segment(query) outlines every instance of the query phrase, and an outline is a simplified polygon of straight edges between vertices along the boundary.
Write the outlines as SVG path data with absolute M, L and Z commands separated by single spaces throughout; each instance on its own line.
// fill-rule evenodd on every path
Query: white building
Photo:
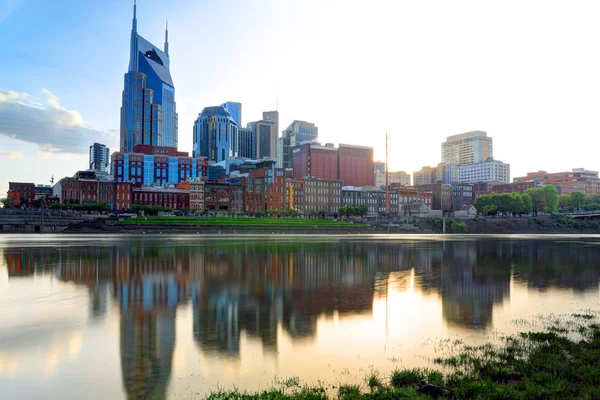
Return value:
M 388 181 L 390 185 L 395 183 L 401 186 L 410 186 L 411 182 L 411 175 L 403 171 L 399 171 L 393 172 L 390 171 Z M 375 186 L 379 188 L 383 186 L 385 187 L 386 178 L 385 169 L 383 171 L 375 170 Z
M 461 183 L 496 182 L 501 183 L 510 183 L 510 165 L 497 160 L 478 163 L 468 164 L 458 166 L 458 181 Z

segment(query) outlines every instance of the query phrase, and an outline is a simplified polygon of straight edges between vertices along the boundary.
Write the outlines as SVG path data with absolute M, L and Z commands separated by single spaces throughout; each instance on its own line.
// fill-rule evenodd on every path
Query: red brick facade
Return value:
M 180 210 L 184 208 L 189 208 L 189 192 L 181 189 L 176 189 L 153 187 L 143 187 L 139 188 L 133 187 L 133 204 L 144 206 L 159 206 L 176 210 Z

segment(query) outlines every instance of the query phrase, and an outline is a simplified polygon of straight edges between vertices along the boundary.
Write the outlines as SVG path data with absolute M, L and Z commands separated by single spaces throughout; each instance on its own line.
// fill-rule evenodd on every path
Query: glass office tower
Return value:
M 178 147 L 178 117 L 176 112 L 175 91 L 170 72 L 170 61 L 168 51 L 168 29 L 165 30 L 165 38 L 164 51 L 151 43 L 137 33 L 136 5 L 134 3 L 134 14 L 131 33 L 129 70 L 125 75 L 125 80 L 121 113 L 121 137 L 120 150 L 124 152 L 130 152 L 136 144 L 145 144 L 157 146 Z

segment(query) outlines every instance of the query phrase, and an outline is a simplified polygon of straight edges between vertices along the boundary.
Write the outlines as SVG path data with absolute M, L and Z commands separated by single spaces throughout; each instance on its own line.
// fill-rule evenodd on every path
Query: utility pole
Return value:
M 40 234 L 43 234 L 44 232 L 44 223 L 45 203 L 44 198 L 42 198 L 41 205 L 41 213 L 40 230 Z
M 388 134 L 386 131 L 386 161 L 385 166 L 386 170 L 385 171 L 386 177 L 385 175 L 386 201 L 386 213 L 388 216 L 390 212 L 389 203 L 389 178 L 388 157 Z

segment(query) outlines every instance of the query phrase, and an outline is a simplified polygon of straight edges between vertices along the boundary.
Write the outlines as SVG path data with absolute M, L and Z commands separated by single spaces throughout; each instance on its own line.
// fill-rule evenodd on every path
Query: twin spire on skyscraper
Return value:
M 137 20 L 137 9 L 136 0 L 134 0 L 133 12 L 132 29 L 131 33 L 130 54 L 130 58 L 129 71 L 139 71 L 138 48 Z M 167 57 L 169 57 L 168 44 L 168 21 L 166 21 L 165 38 L 164 47 L 164 51 Z

